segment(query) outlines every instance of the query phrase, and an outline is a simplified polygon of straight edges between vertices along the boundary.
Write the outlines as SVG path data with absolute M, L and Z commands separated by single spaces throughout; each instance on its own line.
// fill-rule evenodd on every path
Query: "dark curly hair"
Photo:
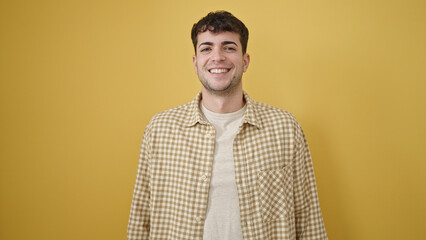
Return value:
M 211 12 L 206 16 L 193 25 L 191 32 L 191 37 L 194 47 L 196 53 L 197 38 L 198 34 L 203 32 L 210 31 L 214 33 L 227 32 L 225 31 L 238 33 L 240 36 L 240 41 L 242 45 L 242 51 L 245 55 L 247 48 L 247 44 L 248 40 L 249 32 L 244 23 L 230 13 L 226 11 L 218 11 L 214 12 Z

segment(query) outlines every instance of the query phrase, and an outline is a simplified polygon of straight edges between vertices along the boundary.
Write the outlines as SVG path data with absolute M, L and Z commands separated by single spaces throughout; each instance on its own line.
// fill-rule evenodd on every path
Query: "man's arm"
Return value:
M 150 206 L 149 208 L 150 200 L 149 168 L 149 157 L 150 153 L 149 144 L 149 130 L 148 126 L 145 130 L 142 142 L 136 180 L 131 207 L 130 215 L 128 224 L 127 233 L 127 240 L 149 240 L 150 224 Z
M 299 124 L 296 124 L 295 139 L 296 149 L 294 167 L 294 185 L 296 228 L 296 240 L 310 240 L 319 239 L 323 240 L 328 239 L 325 228 L 319 203 L 313 167 L 312 161 L 308 145 L 304 134 Z

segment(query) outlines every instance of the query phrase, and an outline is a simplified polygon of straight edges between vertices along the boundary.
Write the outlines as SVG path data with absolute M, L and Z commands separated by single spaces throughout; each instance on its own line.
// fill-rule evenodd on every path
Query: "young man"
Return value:
M 192 102 L 160 113 L 152 118 L 144 133 L 128 228 L 128 239 L 162 239 L 179 240 L 183 239 L 228 240 L 253 239 L 264 240 L 271 239 L 327 239 L 318 199 L 311 157 L 306 140 L 300 126 L 290 113 L 252 100 L 242 89 L 242 76 L 249 66 L 250 58 L 246 52 L 248 37 L 248 31 L 244 24 L 228 12 L 219 11 L 210 13 L 193 26 L 191 35 L 195 50 L 193 60 L 195 71 L 202 84 L 202 90 Z

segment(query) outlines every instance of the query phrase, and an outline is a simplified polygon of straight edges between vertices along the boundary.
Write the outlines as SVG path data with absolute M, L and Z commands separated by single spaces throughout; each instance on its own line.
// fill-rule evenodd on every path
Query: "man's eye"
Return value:
M 228 51 L 234 51 L 237 50 L 233 47 L 225 47 L 225 50 Z
M 206 52 L 210 50 L 210 48 L 204 48 L 199 51 L 201 52 Z

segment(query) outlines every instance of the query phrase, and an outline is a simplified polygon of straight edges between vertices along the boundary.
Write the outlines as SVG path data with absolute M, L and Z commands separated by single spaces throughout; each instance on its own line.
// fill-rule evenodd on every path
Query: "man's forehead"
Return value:
M 227 31 L 216 32 L 208 31 L 204 31 L 206 32 L 199 33 L 197 37 L 198 42 L 199 46 L 202 42 L 216 42 L 214 43 L 221 42 L 219 43 L 228 42 L 235 42 L 235 44 L 240 45 L 240 37 L 238 33 Z

